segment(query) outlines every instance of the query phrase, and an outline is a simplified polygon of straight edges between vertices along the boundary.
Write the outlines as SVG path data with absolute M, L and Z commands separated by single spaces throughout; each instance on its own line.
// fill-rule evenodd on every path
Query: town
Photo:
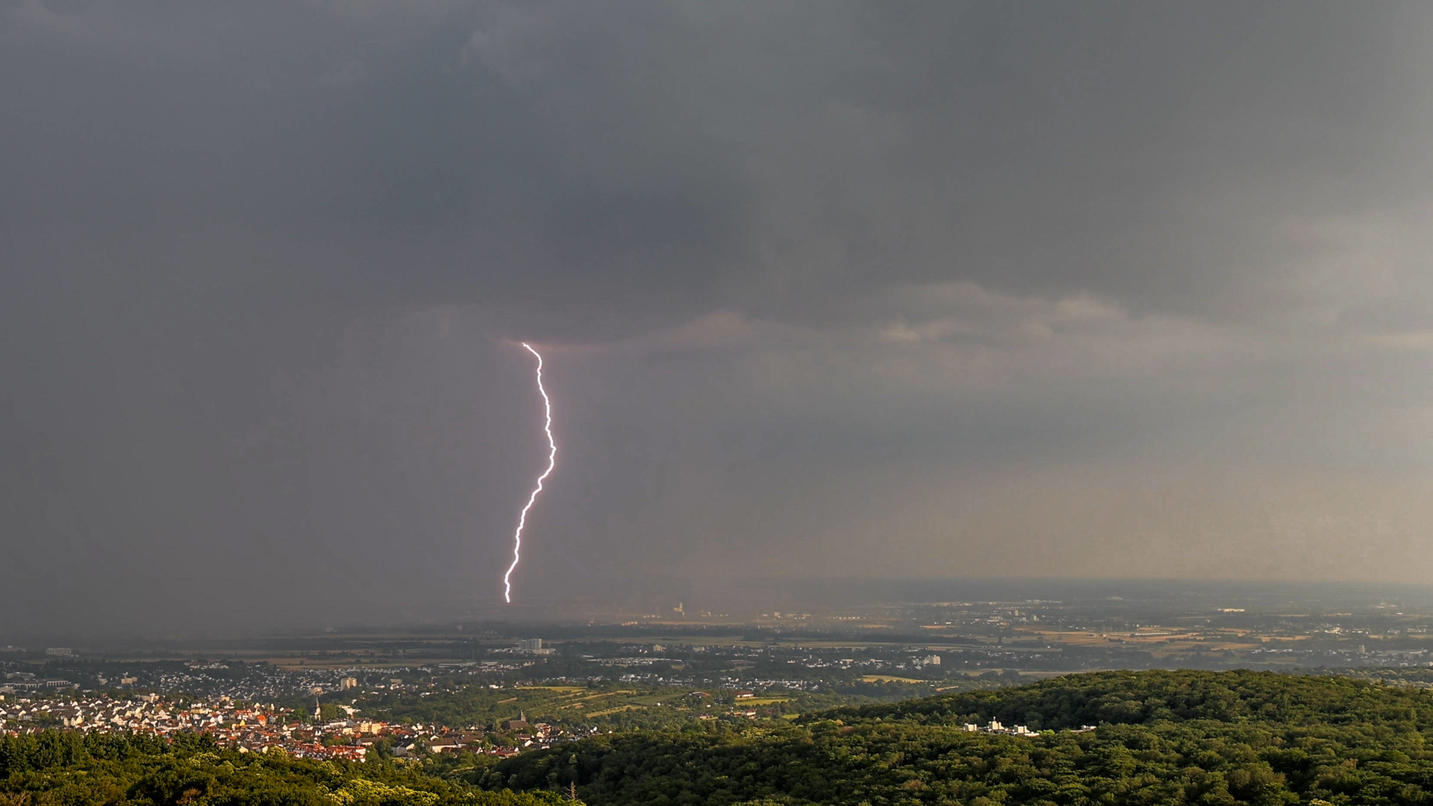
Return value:
M 486 730 L 480 726 L 451 727 L 432 724 L 396 724 L 364 718 L 352 706 L 337 706 L 342 713 L 336 718 L 325 718 L 321 704 L 311 714 L 270 704 L 242 704 L 226 696 L 195 701 L 162 698 L 154 693 L 135 698 L 120 698 L 105 693 L 76 693 L 42 699 L 0 696 L 0 723 L 11 736 L 57 728 L 83 731 L 124 732 L 169 737 L 179 734 L 205 734 L 221 745 L 247 752 L 281 752 L 299 758 L 334 758 L 362 761 L 368 758 L 406 757 L 421 753 L 463 750 L 505 757 L 527 749 L 548 747 L 597 732 L 558 728 L 543 722 L 529 724 L 523 715 L 505 722 L 499 730 Z
M 453 752 L 505 756 L 610 731 L 669 729 L 695 723 L 773 721 L 826 708 L 1009 685 L 1077 671 L 1184 667 L 1298 669 L 1371 676 L 1417 686 L 1433 685 L 1433 603 L 1350 591 L 1341 599 L 1321 590 L 1317 608 L 1288 591 L 1246 588 L 1190 595 L 1167 585 L 1160 589 L 1106 589 L 964 601 L 908 601 L 797 610 L 768 609 L 737 616 L 701 611 L 616 612 L 584 622 L 513 623 L 473 622 L 392 630 L 356 629 L 230 641 L 138 642 L 123 648 L 25 643 L 0 635 L 0 730 L 14 734 L 52 728 L 156 734 L 201 733 L 243 750 L 309 757 L 359 759 Z M 968 726 L 971 730 L 1024 735 L 1021 726 Z

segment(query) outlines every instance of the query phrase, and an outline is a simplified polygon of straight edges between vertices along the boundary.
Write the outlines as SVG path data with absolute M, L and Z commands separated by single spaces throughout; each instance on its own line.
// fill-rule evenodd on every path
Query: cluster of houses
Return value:
M 966 732 L 977 732 L 1028 737 L 1039 735 L 1039 731 L 1033 731 L 1024 725 L 1006 726 L 999 721 L 992 719 L 987 725 L 983 726 L 973 723 L 964 723 L 963 727 Z M 1080 733 L 1096 730 L 1096 726 L 1090 725 L 1082 725 L 1082 726 L 1069 732 Z
M 0 698 L 0 734 L 16 735 L 51 729 L 122 732 L 170 736 L 180 734 L 207 734 L 220 744 L 249 752 L 282 752 L 297 757 L 363 761 L 379 748 L 397 758 L 425 752 L 469 751 L 507 757 L 528 749 L 546 747 L 577 738 L 574 734 L 545 723 L 529 724 L 524 716 L 505 722 L 501 731 L 493 732 L 474 727 L 457 729 L 434 725 L 401 725 L 359 718 L 355 710 L 344 705 L 345 718 L 324 721 L 317 706 L 312 720 L 302 718 L 297 712 L 271 705 L 241 705 L 227 697 L 180 705 L 151 694 L 129 700 L 101 695 L 81 695 L 57 698 Z
M 1026 725 L 1016 725 L 1012 727 L 1007 727 L 997 720 L 992 719 L 987 725 L 981 726 L 975 723 L 964 723 L 965 732 L 978 732 L 1022 736 L 1033 736 L 1038 735 L 1038 731 L 1031 731 Z

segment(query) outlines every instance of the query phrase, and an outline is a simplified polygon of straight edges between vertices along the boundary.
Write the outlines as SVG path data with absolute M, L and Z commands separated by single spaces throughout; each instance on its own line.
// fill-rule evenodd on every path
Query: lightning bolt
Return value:
M 527 516 L 538 496 L 543 490 L 543 484 L 555 467 L 557 448 L 551 429 L 552 419 L 550 400 L 542 384 L 543 357 L 531 346 L 525 342 L 520 345 L 533 354 L 537 361 L 536 376 L 538 390 L 543 400 L 545 412 L 544 430 L 549 444 L 548 466 L 536 480 L 536 485 L 522 509 L 514 536 L 513 560 L 503 577 L 505 603 L 511 603 L 511 585 L 510 578 L 520 561 L 521 540 Z

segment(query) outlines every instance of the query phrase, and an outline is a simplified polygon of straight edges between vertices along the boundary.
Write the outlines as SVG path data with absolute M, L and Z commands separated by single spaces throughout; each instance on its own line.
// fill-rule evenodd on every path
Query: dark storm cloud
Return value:
M 1264 576 L 1408 576 L 1403 547 L 1424 510 L 1415 479 L 1425 479 L 1433 286 L 1429 269 L 1433 19 L 1422 6 L 945 3 L 931 8 L 882 4 L 185 3 L 23 2 L 0 5 L 0 346 L 4 608 L 16 622 L 76 626 L 107 600 L 105 625 L 131 628 L 422 615 L 485 603 L 534 454 L 528 364 L 503 339 L 532 338 L 548 346 L 566 453 L 537 529 L 547 542 L 522 585 L 595 587 L 639 572 L 738 571 L 751 551 L 769 555 L 780 573 L 851 572 L 879 545 L 892 573 L 1163 573 L 1217 576 L 1242 535 L 1274 552 L 1328 557 L 1258 570 Z M 1334 546 L 1351 535 L 1384 547 L 1352 562 Z M 1156 535 L 1148 565 L 1130 564 L 1125 541 Z M 1089 480 L 1142 492 L 1109 498 Z M 1386 513 L 1359 515 L 1377 489 Z

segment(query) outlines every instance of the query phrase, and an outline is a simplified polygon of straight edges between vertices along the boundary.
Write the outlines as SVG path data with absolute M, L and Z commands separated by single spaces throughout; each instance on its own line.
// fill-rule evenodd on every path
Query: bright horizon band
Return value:
M 544 402 L 545 414 L 544 430 L 549 444 L 549 456 L 548 466 L 538 478 L 536 484 L 527 502 L 521 511 L 514 538 L 513 560 L 504 575 L 504 603 L 510 603 L 511 586 L 510 577 L 520 562 L 521 538 L 527 516 L 537 497 L 543 490 L 543 482 L 555 468 L 555 460 L 557 449 L 551 428 L 552 417 L 550 400 L 542 384 L 542 371 L 543 363 L 542 356 L 527 343 L 523 342 L 521 346 L 533 354 L 537 361 L 536 374 L 538 390 Z

